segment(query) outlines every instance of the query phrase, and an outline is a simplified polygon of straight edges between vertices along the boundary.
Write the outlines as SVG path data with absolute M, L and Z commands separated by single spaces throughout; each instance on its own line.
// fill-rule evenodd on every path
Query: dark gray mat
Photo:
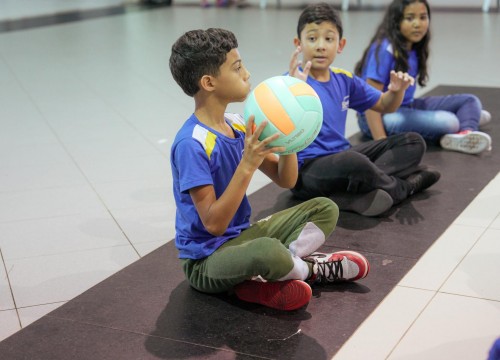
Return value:
M 431 94 L 447 94 L 461 92 L 472 92 L 478 95 L 493 115 L 492 124 L 485 129 L 493 138 L 493 151 L 479 156 L 473 156 L 443 151 L 435 147 L 430 147 L 424 162 L 441 170 L 443 174 L 442 179 L 430 190 L 418 195 L 396 207 L 387 218 L 365 218 L 355 214 L 342 212 L 337 229 L 327 242 L 324 250 L 336 250 L 342 248 L 358 250 L 367 256 L 372 266 L 370 275 L 358 283 L 315 289 L 312 300 L 306 308 L 288 313 L 276 311 L 252 304 L 247 304 L 227 295 L 213 296 L 199 293 L 188 286 L 177 261 L 177 252 L 172 242 L 162 247 L 116 274 L 0 343 L 0 359 L 263 359 L 330 359 L 361 323 L 375 308 L 428 248 L 498 172 L 500 168 L 500 152 L 496 146 L 500 141 L 500 88 L 469 88 L 441 86 L 433 90 Z M 288 193 L 270 184 L 250 197 L 254 212 L 254 218 L 260 218 L 295 203 Z
M 432 95 L 442 95 L 456 93 L 474 93 L 481 99 L 484 108 L 492 111 L 493 121 L 482 129 L 491 135 L 494 149 L 477 156 L 445 151 L 437 146 L 429 144 L 423 163 L 440 171 L 442 176 L 439 182 L 426 191 L 415 196 L 392 209 L 389 216 L 381 218 L 365 218 L 353 213 L 343 212 L 338 223 L 338 228 L 327 244 L 362 251 L 396 255 L 416 259 L 433 243 L 474 198 L 496 175 L 500 169 L 500 103 L 500 88 L 487 88 L 439 86 L 427 94 Z M 284 191 L 271 184 L 255 194 L 255 201 L 260 204 L 265 203 L 260 213 L 253 213 L 258 218 L 296 203 L 288 191 Z M 356 135 L 354 141 L 358 141 L 360 136 Z

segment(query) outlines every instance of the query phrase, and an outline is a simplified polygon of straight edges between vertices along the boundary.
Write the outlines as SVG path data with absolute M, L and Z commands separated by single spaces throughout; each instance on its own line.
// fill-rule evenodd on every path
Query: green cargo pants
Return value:
M 312 223 L 322 230 L 326 238 L 334 231 L 340 213 L 337 206 L 331 199 L 319 197 L 309 200 L 298 205 L 274 214 L 257 222 L 242 232 L 239 236 L 228 241 L 218 248 L 214 253 L 207 257 L 200 260 L 182 259 L 183 270 L 191 286 L 200 291 L 208 293 L 220 293 L 232 289 L 235 285 L 259 275 L 266 280 L 275 281 L 282 278 L 290 272 L 294 265 L 288 246 L 297 238 L 307 223 Z

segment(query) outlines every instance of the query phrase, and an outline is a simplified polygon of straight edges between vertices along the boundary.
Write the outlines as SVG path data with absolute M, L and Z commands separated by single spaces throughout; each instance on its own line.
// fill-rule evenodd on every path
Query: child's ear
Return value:
M 213 91 L 214 89 L 214 83 L 212 77 L 208 75 L 204 75 L 200 80 L 200 88 L 201 88 L 206 91 Z
M 339 41 L 339 47 L 338 45 L 337 53 L 339 53 L 340 54 L 343 50 L 346 44 L 346 40 L 347 39 L 343 38 Z
M 296 47 L 300 46 L 300 42 L 301 43 L 299 38 L 295 37 L 293 41 L 295 47 Z

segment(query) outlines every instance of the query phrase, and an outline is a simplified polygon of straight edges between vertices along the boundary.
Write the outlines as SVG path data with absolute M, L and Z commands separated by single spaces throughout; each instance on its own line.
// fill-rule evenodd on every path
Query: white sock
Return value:
M 325 241 L 325 236 L 322 230 L 311 222 L 306 223 L 306 224 L 296 240 L 289 245 L 289 249 L 292 254 L 302 258 L 309 255 L 318 249 Z
M 277 281 L 294 280 L 292 279 L 299 280 L 306 280 L 309 276 L 309 268 L 306 262 L 299 257 L 292 254 L 291 254 L 294 264 L 294 266 L 290 272 L 286 275 Z

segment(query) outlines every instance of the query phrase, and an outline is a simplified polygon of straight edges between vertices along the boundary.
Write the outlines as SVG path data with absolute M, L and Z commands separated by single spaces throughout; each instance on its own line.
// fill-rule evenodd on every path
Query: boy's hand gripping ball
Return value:
M 276 133 L 281 134 L 278 139 L 269 144 L 269 146 L 284 146 L 286 151 L 278 153 L 283 155 L 297 152 L 303 150 L 315 139 L 321 128 L 323 119 L 323 110 L 321 102 L 317 94 L 312 87 L 302 80 L 289 76 L 275 76 L 260 83 L 250 94 L 244 107 L 244 117 L 247 122 L 251 114 L 255 116 L 255 125 L 258 126 L 263 120 L 267 119 L 268 123 L 259 139 L 262 140 Z

